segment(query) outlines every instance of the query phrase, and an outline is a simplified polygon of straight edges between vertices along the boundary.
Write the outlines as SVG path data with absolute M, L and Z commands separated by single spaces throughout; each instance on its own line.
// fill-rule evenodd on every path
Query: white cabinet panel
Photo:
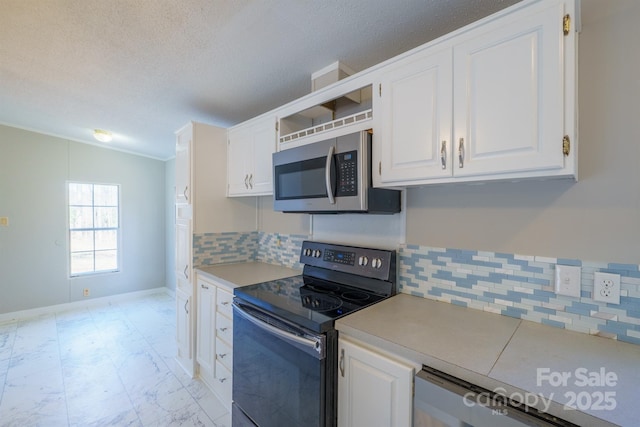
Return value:
M 452 53 L 450 47 L 438 51 L 419 54 L 397 64 L 382 76 L 379 85 L 379 95 L 373 109 L 380 112 L 380 136 L 375 136 L 382 145 L 381 160 L 382 164 L 378 171 L 380 182 L 385 183 L 432 178 L 452 175 L 452 169 L 448 160 L 451 149 L 452 111 Z
M 524 16 L 506 25 L 501 25 L 459 44 L 454 47 L 454 123 L 456 148 L 460 157 L 454 164 L 456 176 L 487 175 L 499 173 L 562 168 L 564 164 L 562 145 L 564 124 L 563 59 L 563 37 L 561 25 L 563 13 L 563 5 L 557 5 L 545 10 Z
M 245 123 L 230 129 L 228 133 L 228 196 L 239 196 L 268 195 L 273 193 L 272 176 L 272 155 L 276 147 L 276 138 L 275 117 L 269 117 Z
M 216 287 L 201 279 L 197 279 L 198 295 L 197 302 L 198 306 L 197 315 L 196 333 L 197 339 L 196 344 L 197 361 L 200 367 L 201 374 L 206 373 L 212 373 L 214 369 L 215 358 L 215 318 L 216 296 Z
M 194 376 L 193 365 L 193 341 L 191 336 L 192 322 L 192 314 L 191 297 L 187 294 L 178 289 L 176 292 L 176 322 L 177 330 L 176 334 L 177 354 L 177 360 L 189 375 Z
M 390 358 L 347 340 L 340 338 L 338 347 L 339 355 L 338 401 L 338 427 L 411 427 L 412 421 L 412 398 L 414 367 Z

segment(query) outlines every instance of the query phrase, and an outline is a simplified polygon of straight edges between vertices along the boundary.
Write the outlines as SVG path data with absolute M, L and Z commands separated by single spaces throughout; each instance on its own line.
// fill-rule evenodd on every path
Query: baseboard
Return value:
M 164 293 L 175 298 L 175 291 L 165 287 L 159 287 L 150 289 L 125 293 L 102 297 L 94 298 L 87 300 L 77 301 L 49 306 L 0 314 L 0 324 L 15 321 L 31 318 L 47 314 L 53 314 L 74 309 L 99 305 L 110 302 L 116 302 L 130 300 L 146 296 L 160 293 Z

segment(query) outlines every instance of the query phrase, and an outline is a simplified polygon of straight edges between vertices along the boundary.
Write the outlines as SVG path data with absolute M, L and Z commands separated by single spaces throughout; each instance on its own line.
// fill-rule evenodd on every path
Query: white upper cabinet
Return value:
M 467 40 L 454 46 L 454 128 L 456 156 L 454 167 L 456 176 L 492 175 L 500 173 L 564 169 L 563 141 L 564 133 L 563 53 L 564 38 L 562 24 L 564 13 L 563 3 L 556 3 L 546 8 L 516 17 L 509 17 L 476 30 L 465 36 Z
M 376 145 L 373 180 L 375 186 L 418 185 L 434 183 L 539 177 L 576 177 L 575 129 L 575 29 L 569 28 L 565 35 L 564 20 L 565 15 L 574 16 L 574 1 L 543 0 L 519 4 L 470 26 L 386 65 L 379 73 L 379 92 L 374 99 L 374 110 L 377 114 Z
M 269 195 L 273 193 L 272 176 L 272 155 L 276 147 L 276 124 L 275 117 L 270 116 L 244 123 L 229 130 L 228 137 L 228 169 L 227 173 L 228 185 L 228 196 L 244 196 Z
M 191 153 L 193 129 L 193 125 L 190 123 L 177 134 L 176 143 L 175 176 L 175 204 L 191 204 Z
M 378 96 L 374 98 L 374 110 L 381 115 L 378 131 L 374 138 L 381 143 L 381 164 L 374 165 L 373 169 L 379 171 L 380 182 L 384 183 L 440 177 L 451 177 L 452 171 L 449 159 L 451 150 L 452 108 L 452 52 L 450 47 L 434 51 L 422 52 L 395 64 L 382 74 L 378 86 Z

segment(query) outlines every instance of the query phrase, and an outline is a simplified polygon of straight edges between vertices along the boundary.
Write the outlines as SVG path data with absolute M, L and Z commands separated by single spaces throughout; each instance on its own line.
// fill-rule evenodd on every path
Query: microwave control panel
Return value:
M 337 183 L 336 196 L 358 196 L 357 159 L 357 151 L 350 151 L 350 152 L 335 154 L 337 170 Z

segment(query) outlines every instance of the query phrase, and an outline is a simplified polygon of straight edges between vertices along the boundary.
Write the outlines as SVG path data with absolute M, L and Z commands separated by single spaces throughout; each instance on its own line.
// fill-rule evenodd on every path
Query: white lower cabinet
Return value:
M 338 427 L 412 427 L 412 409 L 413 387 L 415 368 L 411 363 L 397 359 L 373 350 L 352 340 L 340 337 L 338 348 Z
M 199 375 L 202 380 L 218 397 L 225 406 L 230 410 L 231 406 L 233 346 L 232 342 L 233 332 L 233 321 L 231 303 L 233 298 L 232 291 L 223 285 L 207 278 L 197 276 L 198 304 L 197 323 L 196 327 L 197 335 L 196 354 L 199 367 Z
M 176 291 L 176 323 L 177 329 L 176 334 L 177 354 L 176 359 L 187 370 L 190 375 L 193 375 L 193 372 L 189 372 L 187 368 L 193 365 L 193 342 L 191 334 L 192 326 L 192 300 L 191 295 L 178 288 Z

